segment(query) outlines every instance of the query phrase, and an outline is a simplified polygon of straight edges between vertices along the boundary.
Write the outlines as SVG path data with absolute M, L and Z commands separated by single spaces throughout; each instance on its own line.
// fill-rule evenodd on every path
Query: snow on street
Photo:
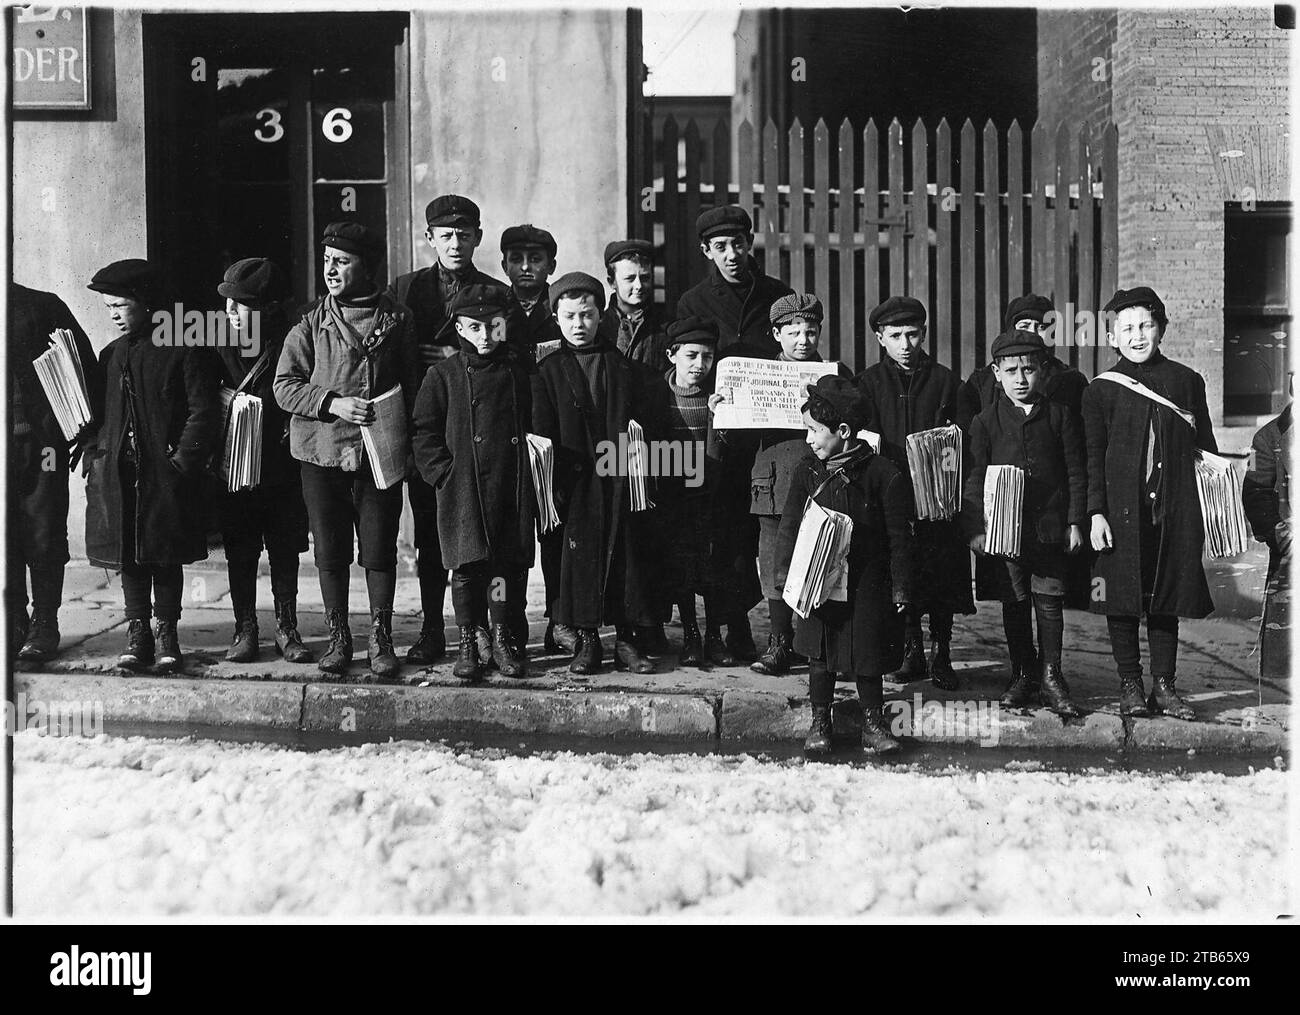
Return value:
M 749 756 L 543 754 L 525 757 L 407 742 L 308 752 L 273 746 L 134 738 L 61 739 L 21 733 L 14 743 L 14 898 L 17 917 L 297 914 L 348 917 L 389 914 L 610 915 L 877 917 L 944 915 L 1163 917 L 1177 914 L 1267 918 L 1287 910 L 1287 772 L 1266 769 L 1247 776 L 1008 771 L 938 772 L 762 761 Z

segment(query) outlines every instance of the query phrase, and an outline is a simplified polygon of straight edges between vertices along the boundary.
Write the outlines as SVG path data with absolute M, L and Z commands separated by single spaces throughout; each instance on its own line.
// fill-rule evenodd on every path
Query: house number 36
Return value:
M 354 133 L 351 122 L 352 112 L 344 107 L 337 107 L 328 111 L 323 119 L 321 127 L 323 135 L 328 141 L 335 143 L 345 143 Z M 262 143 L 274 143 L 281 140 L 285 133 L 280 112 L 272 108 L 264 108 L 255 115 L 260 122 L 253 136 Z

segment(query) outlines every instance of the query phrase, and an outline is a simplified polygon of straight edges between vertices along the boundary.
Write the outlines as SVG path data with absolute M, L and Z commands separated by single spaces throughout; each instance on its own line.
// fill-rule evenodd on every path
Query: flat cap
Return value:
M 480 209 L 473 201 L 460 195 L 450 194 L 436 197 L 426 207 L 426 221 L 428 226 L 469 226 L 477 229 L 481 223 Z
M 1048 313 L 1054 311 L 1054 306 L 1051 300 L 1046 297 L 1031 293 L 1016 298 L 1010 302 L 1005 319 L 1004 328 L 1008 330 L 1015 327 L 1017 322 L 1023 320 L 1031 320 L 1040 324 L 1044 322 Z
M 627 239 L 607 243 L 604 252 L 604 263 L 608 267 L 621 258 L 637 256 L 652 260 L 654 256 L 654 245 L 648 241 L 640 239 Z
M 1167 324 L 1167 315 L 1165 306 L 1159 296 L 1150 287 L 1141 286 L 1130 289 L 1119 289 L 1102 310 L 1107 313 L 1117 313 L 1124 309 L 1137 306 L 1146 307 L 1162 325 Z
M 1006 356 L 1026 355 L 1037 352 L 1047 352 L 1047 347 L 1043 339 L 1036 330 L 1008 328 L 993 341 L 989 357 L 994 363 L 999 357 Z
M 553 313 L 559 300 L 563 294 L 575 291 L 592 294 L 598 308 L 604 309 L 606 301 L 606 291 L 602 283 L 591 275 L 583 272 L 571 272 L 562 276 L 549 286 L 549 302 Z
M 86 288 L 108 295 L 129 298 L 156 309 L 163 301 L 163 286 L 161 274 L 154 265 L 144 259 L 126 259 L 114 262 L 97 271 Z
M 772 303 L 769 312 L 769 319 L 773 327 L 778 327 L 795 318 L 808 318 L 820 323 L 824 320 L 824 308 L 819 299 L 811 293 L 799 294 L 792 293 L 779 298 Z
M 282 270 L 271 260 L 264 258 L 247 258 L 235 262 L 226 270 L 223 280 L 217 287 L 219 295 L 250 307 L 261 308 L 282 302 L 288 295 L 287 279 Z
M 509 291 L 502 286 L 477 283 L 462 287 L 452 299 L 449 309 L 450 315 L 454 317 L 468 317 L 478 320 L 488 320 L 506 316 L 510 302 Z
M 697 229 L 700 241 L 706 240 L 717 235 L 747 234 L 753 232 L 753 223 L 747 212 L 738 205 L 725 205 L 704 211 L 697 218 Z
M 378 236 L 369 228 L 357 222 L 345 220 L 328 224 L 325 228 L 322 240 L 324 246 L 367 257 L 378 257 L 382 252 L 383 246 Z
M 860 387 L 851 379 L 829 374 L 819 378 L 815 384 L 806 386 L 809 401 L 828 404 L 838 422 L 847 423 L 855 434 L 867 426 L 871 405 L 870 401 Z
M 666 333 L 669 344 L 695 344 L 716 346 L 719 340 L 719 329 L 716 320 L 695 316 L 691 316 L 676 320 L 667 327 Z
M 872 331 L 877 331 L 883 326 L 913 324 L 923 325 L 926 321 L 926 310 L 923 304 L 914 298 L 906 296 L 894 296 L 887 299 L 872 310 L 869 315 L 869 323 Z
M 552 234 L 548 231 L 529 224 L 523 224 L 510 227 L 503 231 L 500 242 L 502 254 L 516 247 L 539 247 L 546 251 L 549 258 L 554 260 L 557 253 L 557 244 Z

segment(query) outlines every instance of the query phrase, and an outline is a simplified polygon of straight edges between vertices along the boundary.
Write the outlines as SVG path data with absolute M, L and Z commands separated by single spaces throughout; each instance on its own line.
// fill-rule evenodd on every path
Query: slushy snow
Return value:
M 1287 910 L 1286 772 L 1265 770 L 1246 776 L 1013 771 L 939 773 L 766 761 L 747 756 L 545 754 L 525 757 L 407 742 L 308 752 L 272 746 L 136 738 L 58 739 L 22 732 L 14 743 L 14 900 L 18 917 L 299 914 L 350 917 L 396 914 L 891 917 L 947 915 L 1157 917 L 1192 914 L 1265 919 Z

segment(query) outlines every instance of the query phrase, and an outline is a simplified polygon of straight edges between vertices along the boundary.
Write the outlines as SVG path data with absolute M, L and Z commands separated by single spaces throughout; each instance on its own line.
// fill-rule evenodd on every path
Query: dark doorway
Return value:
M 1225 274 L 1224 417 L 1256 418 L 1276 414 L 1289 402 L 1287 349 L 1292 315 L 1289 298 L 1289 266 L 1288 251 L 1292 217 L 1290 202 L 1260 202 L 1248 207 L 1236 202 L 1226 205 L 1224 260 Z

